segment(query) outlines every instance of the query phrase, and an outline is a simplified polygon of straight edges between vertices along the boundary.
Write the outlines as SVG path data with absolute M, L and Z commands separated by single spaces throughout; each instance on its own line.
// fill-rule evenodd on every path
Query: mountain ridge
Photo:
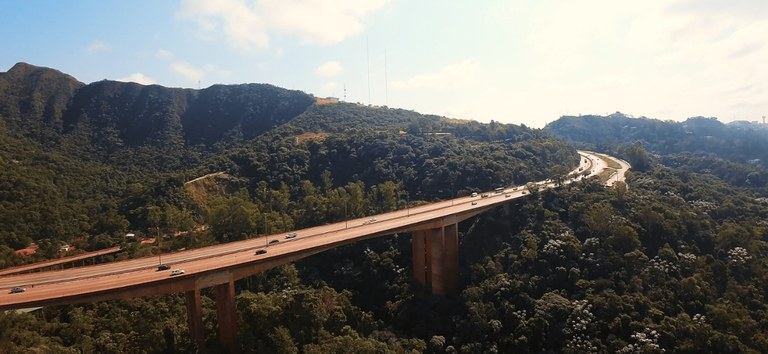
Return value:
M 74 147 L 69 153 L 84 153 L 102 162 L 109 156 L 93 154 L 93 150 L 116 152 L 127 149 L 135 150 L 145 146 L 166 150 L 192 149 L 198 152 L 213 150 L 215 145 L 226 141 L 235 136 L 250 139 L 289 121 L 306 110 L 314 101 L 314 97 L 300 91 L 284 89 L 267 84 L 216 85 L 200 90 L 178 88 L 105 80 L 85 84 L 58 70 L 18 62 L 8 72 L 0 73 L 0 116 L 12 133 L 49 145 Z M 80 149 L 76 146 L 95 146 L 97 149 Z

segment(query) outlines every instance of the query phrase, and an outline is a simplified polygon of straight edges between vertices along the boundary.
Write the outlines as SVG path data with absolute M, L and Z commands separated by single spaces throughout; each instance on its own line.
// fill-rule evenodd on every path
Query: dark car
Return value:
M 26 288 L 22 287 L 15 287 L 10 290 L 10 293 L 21 293 L 26 291 Z
M 161 271 L 170 269 L 171 267 L 171 266 L 166 264 L 162 264 L 157 267 L 157 271 Z
M 280 242 L 279 240 L 275 239 L 272 240 L 268 243 L 271 244 L 272 244 Z
M 267 252 L 267 251 L 263 249 L 260 249 L 255 252 L 255 255 L 259 255 L 266 254 Z

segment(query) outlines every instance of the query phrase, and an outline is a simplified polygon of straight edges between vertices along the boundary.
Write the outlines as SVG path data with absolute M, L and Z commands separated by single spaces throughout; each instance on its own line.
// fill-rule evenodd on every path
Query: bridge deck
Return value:
M 169 271 L 156 271 L 158 257 L 148 257 L 86 267 L 0 277 L 0 297 L 0 310 L 146 296 L 195 290 L 226 283 L 287 263 L 343 245 L 369 238 L 435 227 L 464 220 L 499 205 L 530 196 L 523 187 L 513 188 L 509 187 L 498 193 L 489 192 L 487 197 L 463 197 L 352 220 L 295 231 L 298 237 L 286 239 L 287 233 L 163 255 L 163 262 L 172 265 L 174 269 L 185 269 L 184 275 L 171 276 Z M 589 168 L 593 175 L 598 175 L 607 164 L 594 161 L 600 158 L 587 152 L 579 152 L 583 157 L 580 166 Z M 11 294 L 9 290 L 15 286 L 27 286 L 27 292 Z M 554 183 L 538 182 L 539 188 L 552 188 Z M 266 253 L 258 255 L 253 253 L 258 249 L 264 249 Z M 275 244 L 269 244 L 270 240 L 280 240 Z

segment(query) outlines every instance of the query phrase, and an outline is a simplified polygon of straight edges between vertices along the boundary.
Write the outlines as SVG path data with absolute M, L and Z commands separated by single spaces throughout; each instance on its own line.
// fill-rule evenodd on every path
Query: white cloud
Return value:
M 540 77 L 558 79 L 563 75 L 583 67 L 590 62 L 589 58 L 594 52 L 594 48 L 621 42 L 619 28 L 629 15 L 644 5 L 631 2 L 620 2 L 609 0 L 585 0 L 576 2 L 570 1 L 559 2 L 557 7 L 545 12 L 542 16 L 535 19 L 525 43 L 536 58 L 533 70 L 536 75 Z
M 96 53 L 109 51 L 111 49 L 109 45 L 101 41 L 96 40 L 92 42 L 86 47 L 86 52 L 91 53 Z
M 329 61 L 322 64 L 317 68 L 315 72 L 318 76 L 325 77 L 329 77 L 334 76 L 340 73 L 343 69 L 341 63 L 337 61 Z
M 117 81 L 128 82 L 133 82 L 138 83 L 144 85 L 151 85 L 156 83 L 157 82 L 153 79 L 141 73 L 133 73 L 126 77 L 116 79 Z
M 186 80 L 191 83 L 197 83 L 203 78 L 205 74 L 203 70 L 196 67 L 188 63 L 184 62 L 173 62 L 171 66 L 172 71 L 181 76 Z
M 461 62 L 445 66 L 437 72 L 420 74 L 412 77 L 407 80 L 392 81 L 391 87 L 398 90 L 417 89 L 452 89 L 464 87 L 471 85 L 476 79 L 478 65 L 471 59 L 466 59 Z
M 170 59 L 174 56 L 172 52 L 168 50 L 162 49 L 158 49 L 156 52 L 156 57 L 162 59 Z
M 522 104 L 542 107 L 548 105 L 562 112 L 603 114 L 618 110 L 629 113 L 667 119 L 684 119 L 693 115 L 720 116 L 726 121 L 757 112 L 768 104 L 764 81 L 768 81 L 768 71 L 762 69 L 768 60 L 768 44 L 764 39 L 768 29 L 767 8 L 761 0 L 736 0 L 732 3 L 712 0 L 676 0 L 625 2 L 602 0 L 583 0 L 578 2 L 562 2 L 545 7 L 538 14 L 525 14 L 533 20 L 525 42 L 531 56 L 532 80 L 523 92 L 532 99 Z
M 225 37 L 232 46 L 242 49 L 265 48 L 270 45 L 270 38 L 276 35 L 298 36 L 302 43 L 326 45 L 338 43 L 363 31 L 362 18 L 384 6 L 389 0 L 340 0 L 336 1 L 320 0 L 221 0 L 217 1 L 201 0 L 182 0 L 179 17 L 196 22 L 201 35 L 207 38 Z

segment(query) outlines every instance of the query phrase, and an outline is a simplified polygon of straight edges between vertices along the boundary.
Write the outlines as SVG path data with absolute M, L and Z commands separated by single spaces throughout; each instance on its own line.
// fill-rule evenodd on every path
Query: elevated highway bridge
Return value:
M 130 298 L 185 292 L 190 332 L 201 349 L 204 339 L 200 293 L 201 288 L 214 287 L 220 338 L 232 351 L 236 351 L 237 324 L 234 303 L 234 281 L 334 248 L 370 238 L 402 233 L 411 233 L 413 253 L 413 278 L 428 291 L 439 296 L 456 291 L 458 274 L 458 223 L 502 204 L 526 198 L 530 195 L 524 186 L 514 187 L 412 207 L 382 214 L 253 239 L 162 255 L 163 262 L 185 272 L 180 275 L 171 275 L 171 271 L 157 271 L 158 257 L 149 257 L 84 267 L 24 274 L 13 274 L 0 277 L 0 310 L 5 310 Z M 580 150 L 580 166 L 572 172 L 579 174 L 599 175 L 609 164 L 605 161 L 606 157 Z M 540 188 L 552 188 L 556 183 L 549 181 L 536 182 Z M 12 287 L 26 287 L 26 292 L 12 293 Z M 629 165 L 621 161 L 622 168 L 628 169 Z

